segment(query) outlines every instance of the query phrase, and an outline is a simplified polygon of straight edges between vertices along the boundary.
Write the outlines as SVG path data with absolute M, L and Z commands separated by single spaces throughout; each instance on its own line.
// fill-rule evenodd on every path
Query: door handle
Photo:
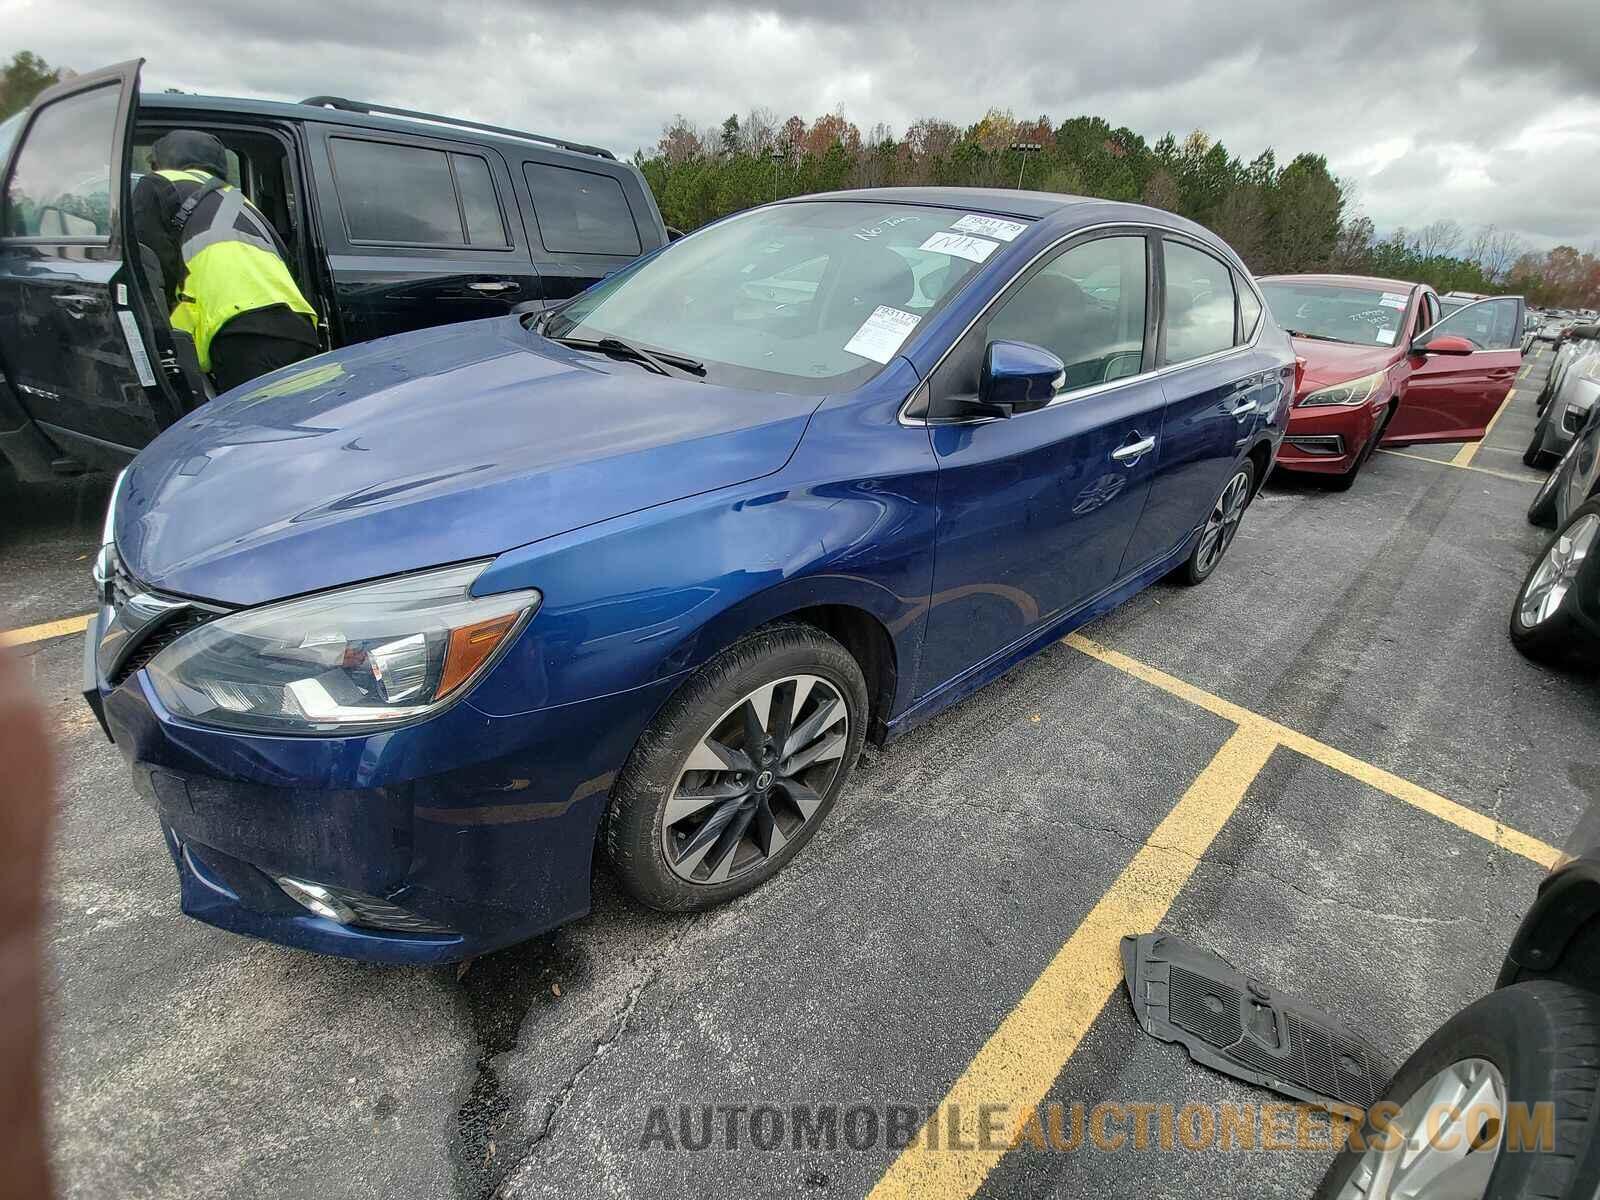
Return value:
M 1111 456 L 1114 460 L 1131 465 L 1155 447 L 1156 441 L 1155 436 L 1147 436 L 1135 441 L 1121 446 L 1111 451 Z
M 518 284 L 508 280 L 472 281 L 466 285 L 470 290 L 487 295 L 499 294 L 518 289 Z
M 1248 414 L 1255 410 L 1256 406 L 1256 401 L 1253 397 L 1242 401 L 1229 410 L 1230 415 L 1237 418 Z

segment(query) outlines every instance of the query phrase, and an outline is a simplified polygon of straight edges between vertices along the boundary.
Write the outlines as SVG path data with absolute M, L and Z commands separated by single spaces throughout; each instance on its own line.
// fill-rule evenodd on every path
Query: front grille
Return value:
M 215 614 L 189 608 L 148 632 L 124 659 L 109 679 L 111 686 L 118 686 L 151 661 L 164 649 L 189 632 L 211 621 Z
M 102 602 L 110 607 L 111 617 L 101 634 L 100 661 L 110 687 L 119 686 L 153 659 L 159 652 L 187 633 L 221 615 L 223 611 L 176 598 L 169 598 L 145 588 L 128 572 L 112 546 L 102 560 L 105 571 L 101 594 Z

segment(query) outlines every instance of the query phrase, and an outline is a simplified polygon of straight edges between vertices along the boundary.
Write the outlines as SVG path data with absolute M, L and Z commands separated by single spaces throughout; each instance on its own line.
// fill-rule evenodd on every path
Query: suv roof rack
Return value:
M 601 157 L 615 161 L 615 155 L 609 150 L 595 146 L 489 124 L 328 95 L 317 95 L 299 101 L 304 105 L 329 108 L 356 113 L 388 115 L 444 125 L 471 129 L 550 145 L 571 151 Z

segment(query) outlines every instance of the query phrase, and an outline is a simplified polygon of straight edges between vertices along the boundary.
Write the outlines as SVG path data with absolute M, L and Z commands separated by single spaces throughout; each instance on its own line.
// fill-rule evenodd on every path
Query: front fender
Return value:
M 544 605 L 509 654 L 475 690 L 469 703 L 490 716 L 505 716 L 607 695 L 692 670 L 751 629 L 802 608 L 841 604 L 866 611 L 889 632 L 902 693 L 912 688 L 931 583 L 936 471 L 924 431 L 898 426 L 868 431 L 874 420 L 855 405 L 819 412 L 793 462 L 776 476 L 623 517 L 509 552 L 492 563 L 474 588 L 480 594 L 526 587 L 541 589 Z M 907 699 L 895 697 L 896 713 Z

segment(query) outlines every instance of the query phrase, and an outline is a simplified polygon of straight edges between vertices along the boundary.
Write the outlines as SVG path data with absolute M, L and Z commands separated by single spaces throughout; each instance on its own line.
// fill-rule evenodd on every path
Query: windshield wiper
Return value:
M 1316 333 L 1292 329 L 1285 330 L 1290 336 L 1306 338 L 1306 339 L 1347 344 L 1346 340 Z
M 637 362 L 655 373 L 665 375 L 670 374 L 669 367 L 697 376 L 705 376 L 706 368 L 702 361 L 668 352 L 649 350 L 613 336 L 607 336 L 595 340 L 560 337 L 549 339 L 573 348 L 591 350 Z

